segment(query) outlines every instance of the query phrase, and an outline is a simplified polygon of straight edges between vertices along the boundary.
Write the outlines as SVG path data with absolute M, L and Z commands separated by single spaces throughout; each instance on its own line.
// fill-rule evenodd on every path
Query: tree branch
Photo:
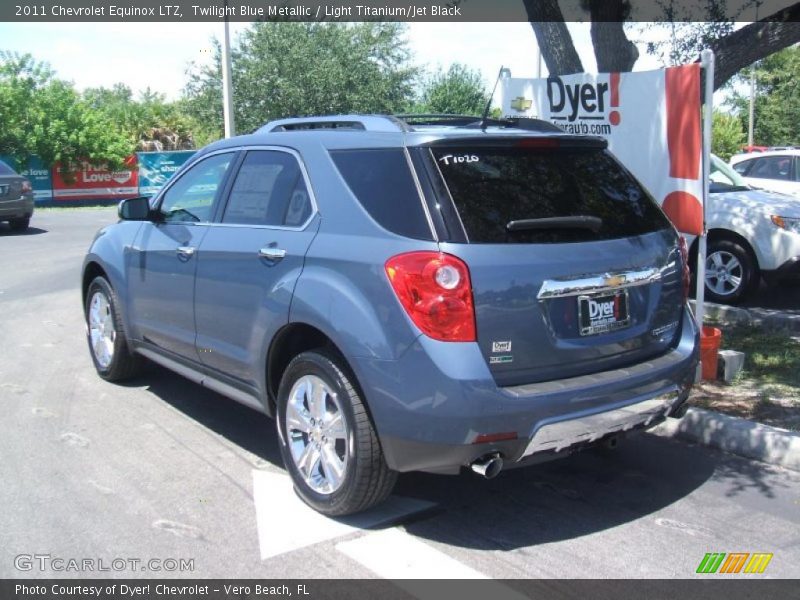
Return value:
M 757 22 L 752 23 L 712 43 L 711 48 L 715 53 L 715 66 L 714 89 L 718 89 L 743 68 L 780 50 L 800 41 L 800 3 L 796 3 Z
M 635 44 L 628 39 L 623 28 L 624 21 L 629 17 L 631 8 L 629 0 L 588 0 L 587 4 L 591 15 L 591 37 L 599 72 L 624 72 L 631 71 L 639 56 L 639 52 Z
M 545 63 L 551 75 L 563 75 L 583 72 L 583 67 L 566 24 L 557 0 L 523 0 L 527 15 L 534 32 Z

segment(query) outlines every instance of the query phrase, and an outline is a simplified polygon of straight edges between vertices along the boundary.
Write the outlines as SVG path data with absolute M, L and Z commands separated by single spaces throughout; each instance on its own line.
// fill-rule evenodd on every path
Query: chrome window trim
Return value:
M 191 222 L 179 222 L 184 225 L 216 227 L 249 228 L 290 231 L 302 231 L 307 228 L 319 212 L 317 201 L 306 166 L 298 152 L 292 148 L 272 145 L 253 145 L 251 146 L 239 146 L 221 149 L 203 155 L 192 160 L 185 167 L 187 173 L 196 163 L 205 159 L 219 154 L 228 153 L 246 152 L 254 150 L 276 151 L 291 154 L 298 163 L 311 201 L 312 211 L 307 220 L 299 226 L 261 225 L 256 225 L 232 223 L 225 223 L 213 221 Z M 180 177 L 168 183 L 155 198 L 154 209 L 160 210 L 160 206 L 164 196 L 172 186 L 176 184 L 186 173 L 182 173 Z
M 443 173 L 433 152 L 433 147 L 427 148 L 430 156 L 430 159 L 435 166 L 441 181 L 448 195 L 450 202 L 457 217 L 460 225 L 465 237 L 465 243 L 470 244 L 469 234 L 465 227 L 458 207 L 455 202 L 447 181 L 444 177 Z
M 407 146 L 403 146 L 404 155 L 418 194 L 418 198 L 422 205 L 424 213 L 432 235 L 433 241 L 439 243 L 439 237 L 437 233 L 426 201 L 424 195 L 418 176 L 415 169 Z

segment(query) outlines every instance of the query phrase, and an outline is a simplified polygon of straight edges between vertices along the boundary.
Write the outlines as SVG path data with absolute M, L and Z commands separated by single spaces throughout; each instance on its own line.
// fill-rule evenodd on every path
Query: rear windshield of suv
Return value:
M 643 187 L 606 151 L 595 148 L 564 147 L 556 148 L 484 147 L 432 148 L 433 156 L 446 182 L 469 239 L 473 243 L 564 243 L 610 239 L 637 236 L 669 227 L 669 222 Z M 512 221 L 518 222 L 516 229 L 507 227 Z

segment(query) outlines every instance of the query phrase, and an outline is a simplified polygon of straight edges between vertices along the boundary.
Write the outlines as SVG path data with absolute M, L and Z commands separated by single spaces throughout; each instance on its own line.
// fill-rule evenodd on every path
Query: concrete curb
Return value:
M 800 332 L 800 313 L 787 312 L 773 309 L 757 308 L 746 308 L 723 305 L 705 302 L 705 313 L 707 317 L 715 319 L 719 321 L 737 324 L 758 326 L 788 330 L 794 332 Z M 693 311 L 695 307 L 695 300 L 690 300 Z
M 761 424 L 752 421 L 694 407 L 690 407 L 684 417 L 680 420 L 670 419 L 650 430 L 654 434 L 666 437 L 674 437 L 720 449 L 737 455 L 794 470 L 800 471 L 800 433 Z

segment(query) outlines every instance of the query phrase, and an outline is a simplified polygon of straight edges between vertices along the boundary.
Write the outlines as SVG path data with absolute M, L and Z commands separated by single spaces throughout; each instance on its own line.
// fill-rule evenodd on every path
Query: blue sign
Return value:
M 176 171 L 196 152 L 192 151 L 176 151 L 174 152 L 157 152 L 137 153 L 139 168 L 139 194 L 143 196 L 151 196 L 156 194 Z
M 37 155 L 28 157 L 27 165 L 21 165 L 9 157 L 4 156 L 0 156 L 0 160 L 5 162 L 21 175 L 29 179 L 33 188 L 34 200 L 41 203 L 50 202 L 52 199 L 52 181 L 50 169 L 44 165 Z

